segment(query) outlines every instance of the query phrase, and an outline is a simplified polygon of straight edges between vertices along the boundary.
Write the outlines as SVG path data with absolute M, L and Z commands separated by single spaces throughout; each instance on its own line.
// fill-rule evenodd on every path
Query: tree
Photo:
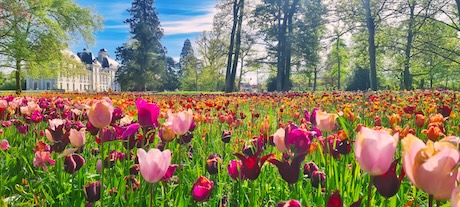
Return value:
M 91 43 L 94 39 L 93 32 L 101 27 L 101 18 L 93 13 L 87 8 L 82 8 L 72 0 L 42 0 L 38 1 L 34 0 L 12 1 L 9 0 L 0 2 L 0 8 L 8 8 L 2 11 L 2 28 L 7 28 L 7 32 L 3 32 L 3 36 L 0 40 L 0 54 L 6 56 L 9 62 L 13 63 L 9 66 L 14 68 L 16 83 L 16 93 L 20 94 L 22 92 L 21 81 L 21 77 L 24 72 L 31 77 L 57 77 L 60 71 L 67 70 L 71 68 L 77 64 L 63 52 L 67 47 L 67 42 L 76 37 L 80 37 L 85 41 Z
M 184 42 L 180 56 L 179 63 L 179 73 L 177 74 L 181 75 L 182 74 L 182 70 L 185 69 L 186 65 L 186 60 L 189 54 L 193 55 L 194 51 L 193 50 L 191 41 L 188 39 L 187 38 Z
M 208 32 L 203 32 L 198 38 L 196 42 L 198 46 L 197 51 L 199 55 L 201 62 L 202 69 L 200 77 L 200 89 L 204 90 L 217 91 L 221 91 L 225 86 L 225 79 L 222 78 L 225 72 L 225 65 L 227 53 L 227 40 L 221 30 L 215 30 Z
M 166 60 L 166 65 L 167 65 L 165 74 L 166 74 L 164 79 L 163 80 L 162 88 L 165 90 L 167 90 L 172 91 L 177 89 L 180 88 L 179 75 L 179 67 L 180 67 L 179 63 L 176 63 L 174 59 L 171 57 L 167 57 Z
M 230 38 L 230 43 L 228 53 L 226 73 L 226 77 L 225 92 L 233 92 L 235 87 L 235 80 L 237 67 L 239 59 L 240 50 L 241 44 L 241 33 L 243 21 L 244 13 L 244 8 L 245 0 L 234 0 L 233 5 L 233 21 Z
M 129 81 L 133 82 L 131 87 L 125 86 L 122 90 L 130 90 L 141 91 L 159 89 L 161 86 L 159 80 L 165 75 L 166 61 L 166 49 L 162 46 L 160 41 L 163 36 L 163 32 L 160 27 L 160 23 L 154 5 L 154 0 L 134 0 L 131 7 L 128 11 L 130 13 L 131 17 L 124 22 L 130 25 L 130 32 L 132 35 L 129 43 L 126 43 L 116 49 L 117 59 L 122 62 L 123 66 L 119 70 L 117 76 L 120 83 Z
M 180 67 L 179 75 L 180 87 L 183 90 L 191 91 L 193 90 L 198 91 L 198 79 L 201 73 L 201 69 L 200 69 L 198 64 L 199 62 L 197 58 L 195 57 L 194 50 L 190 41 L 190 40 L 187 39 L 184 43 L 181 54 L 179 63 Z
M 328 74 L 325 74 L 325 77 L 329 77 L 331 81 L 331 87 L 337 87 L 338 90 L 342 89 L 340 85 L 343 80 L 345 75 L 349 73 L 348 67 L 349 59 L 349 49 L 345 43 L 344 39 L 338 38 L 332 46 L 330 53 L 327 55 L 326 66 L 325 70 L 328 71 Z

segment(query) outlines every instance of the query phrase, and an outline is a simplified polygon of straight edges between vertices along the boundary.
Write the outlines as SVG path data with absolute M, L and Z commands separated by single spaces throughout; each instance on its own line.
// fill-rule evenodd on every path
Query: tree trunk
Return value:
M 21 75 L 21 62 L 20 60 L 16 60 L 16 69 L 15 73 L 16 85 L 16 94 L 19 95 L 22 93 Z
M 338 80 L 337 85 L 338 83 L 337 87 L 338 85 L 337 89 L 340 90 L 341 88 L 341 64 L 340 49 L 339 51 L 340 47 L 339 48 L 340 40 L 340 36 L 337 36 L 336 50 L 337 62 L 338 65 L 337 70 L 337 76 Z
M 234 85 L 235 83 L 236 74 L 239 58 L 240 51 L 241 45 L 241 37 L 242 23 L 244 15 L 244 0 L 240 0 L 238 7 L 239 13 L 238 21 L 237 24 L 236 39 L 235 50 L 235 54 L 233 58 L 233 63 L 231 72 L 230 87 L 231 92 L 233 92 L 235 87 Z M 242 61 L 241 64 L 243 64 Z
M 243 75 L 244 63 L 243 65 L 244 60 L 244 56 L 241 56 L 240 60 L 241 64 L 240 68 L 240 72 L 238 80 L 237 91 L 239 92 L 241 88 L 242 77 Z
M 412 45 L 414 34 L 413 28 L 415 23 L 415 16 L 414 12 L 415 8 L 415 3 L 409 5 L 410 11 L 410 16 L 407 34 L 407 39 L 405 52 L 404 71 L 403 79 L 404 81 L 404 89 L 408 90 L 412 90 L 412 79 L 410 71 L 410 65 L 411 53 Z
M 314 73 L 314 78 L 313 82 L 314 80 L 313 87 L 313 91 L 316 91 L 317 89 L 317 75 L 318 71 L 316 67 L 315 66 Z
M 231 77 L 232 61 L 234 50 L 235 33 L 237 25 L 238 11 L 239 7 L 238 6 L 238 0 L 234 0 L 233 7 L 233 22 L 231 34 L 230 38 L 230 42 L 228 56 L 226 72 L 226 77 L 225 92 L 228 93 L 232 91 L 233 90 L 231 87 Z
M 366 21 L 368 32 L 368 44 L 369 44 L 368 48 L 370 63 L 370 81 L 371 89 L 375 91 L 378 90 L 377 76 L 376 71 L 376 56 L 375 35 L 375 22 L 373 17 L 372 17 L 370 4 L 370 0 L 365 0 L 363 1 L 364 5 L 363 4 L 364 8 L 366 11 Z
M 278 23 L 278 45 L 277 52 L 278 56 L 277 65 L 277 73 L 276 90 L 281 92 L 284 88 L 285 65 L 286 38 L 286 30 L 287 16 L 285 12 L 283 18 L 281 18 L 281 14 L 283 13 L 280 6 L 279 12 Z M 285 1 L 284 7 L 284 11 L 286 11 L 288 7 L 288 1 Z M 281 7 L 281 0 L 278 0 L 278 3 Z

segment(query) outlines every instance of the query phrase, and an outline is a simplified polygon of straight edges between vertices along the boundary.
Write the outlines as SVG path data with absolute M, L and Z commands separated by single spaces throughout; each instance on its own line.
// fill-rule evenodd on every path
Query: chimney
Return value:
M 104 58 L 107 57 L 108 57 L 108 53 L 106 49 L 104 48 L 100 49 L 100 50 L 98 54 L 98 58 L 97 58 L 100 63 L 102 63 Z

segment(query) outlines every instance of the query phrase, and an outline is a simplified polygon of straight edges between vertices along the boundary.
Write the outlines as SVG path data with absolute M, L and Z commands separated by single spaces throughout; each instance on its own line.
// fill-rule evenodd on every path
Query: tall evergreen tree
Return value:
M 184 42 L 180 56 L 179 65 L 179 75 L 181 75 L 183 70 L 186 68 L 186 64 L 187 56 L 194 53 L 191 42 L 189 39 L 186 39 Z
M 123 66 L 119 70 L 117 76 L 123 90 L 133 90 L 138 91 L 159 89 L 161 87 L 159 79 L 163 77 L 165 73 L 166 59 L 165 55 L 166 51 L 160 41 L 163 36 L 163 32 L 160 26 L 159 19 L 154 6 L 154 0 L 134 0 L 131 9 L 127 9 L 131 16 L 131 17 L 124 22 L 130 25 L 130 32 L 132 35 L 129 43 L 125 43 L 116 50 L 118 60 L 122 62 Z

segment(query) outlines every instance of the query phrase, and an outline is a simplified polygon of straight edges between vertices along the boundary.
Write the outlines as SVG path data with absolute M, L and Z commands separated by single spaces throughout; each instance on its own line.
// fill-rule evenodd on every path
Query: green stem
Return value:
M 99 139 L 101 140 L 100 147 L 101 148 L 100 151 L 102 165 L 101 166 L 101 195 L 100 202 L 101 206 L 104 206 L 104 202 L 103 204 L 104 198 L 104 183 L 103 185 L 104 177 L 104 148 L 103 133 L 103 129 L 99 129 Z
M 429 199 L 428 204 L 429 207 L 433 207 L 433 195 L 429 195 Z
M 150 205 L 148 206 L 152 207 L 155 206 L 154 197 L 155 197 L 154 184 L 153 182 L 150 186 Z
M 251 203 L 250 207 L 251 206 L 255 207 L 256 206 L 255 197 L 255 181 L 252 181 L 251 184 Z
M 371 175 L 368 187 L 368 191 L 367 202 L 367 206 L 370 207 L 371 207 L 371 202 L 372 190 L 373 182 L 373 178 Z

